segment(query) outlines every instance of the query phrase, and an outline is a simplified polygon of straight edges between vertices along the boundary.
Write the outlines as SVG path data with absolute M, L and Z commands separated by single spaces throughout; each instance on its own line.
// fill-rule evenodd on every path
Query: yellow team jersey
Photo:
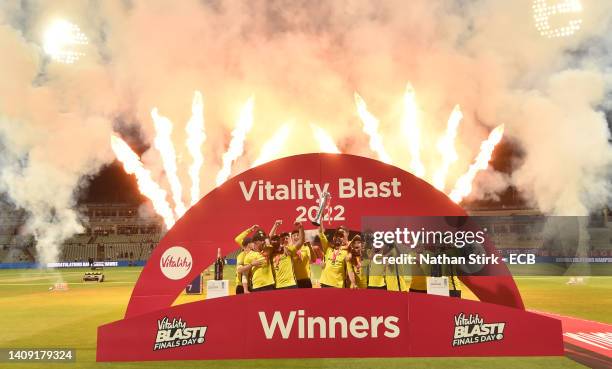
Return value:
M 299 280 L 310 279 L 311 273 L 310 269 L 311 255 L 311 251 L 309 247 L 303 246 L 298 249 L 292 245 L 288 248 L 293 254 L 292 261 L 293 259 L 293 266 L 296 279 Z
M 353 272 L 355 277 L 355 283 L 357 286 L 357 288 L 363 289 L 367 288 L 368 282 L 366 268 L 363 264 L 360 268 L 353 264 L 352 267 Z
M 320 284 L 338 288 L 344 288 L 344 282 L 347 276 L 347 267 L 353 267 L 347 259 L 348 251 L 344 249 L 334 249 L 330 247 L 329 242 L 324 234 L 320 233 L 321 244 L 323 248 L 325 257 L 325 265 L 320 278 Z
M 368 268 L 368 287 L 383 287 L 386 285 L 385 276 L 385 265 L 381 264 L 377 264 L 372 261 L 370 261 Z
M 246 255 L 245 251 L 241 251 L 237 256 L 236 261 L 236 285 L 240 286 L 241 284 L 242 286 L 242 277 L 241 279 L 242 274 L 237 271 L 239 267 L 244 265 L 245 253 Z
M 389 271 L 392 275 L 386 275 L 385 277 L 387 288 L 387 290 L 392 291 L 408 291 L 407 286 L 405 280 L 402 275 L 397 276 L 393 270 Z M 399 282 L 399 287 L 398 284 L 398 280 Z
M 248 229 L 242 232 L 237 236 L 236 235 L 235 242 L 241 247 L 244 240 L 251 231 L 251 228 Z
M 249 251 L 244 258 L 244 265 L 249 264 L 256 260 L 264 260 L 264 264 L 260 266 L 252 267 L 251 272 L 252 288 L 254 289 L 266 286 L 275 284 L 272 268 L 269 261 L 267 257 L 260 252 L 256 251 Z
M 276 288 L 281 288 L 288 287 L 296 285 L 296 281 L 293 268 L 292 255 L 281 254 L 277 254 L 272 256 L 275 278 Z
M 419 291 L 427 291 L 427 288 L 426 277 L 422 275 L 413 275 L 411 280 L 410 289 L 411 289 Z

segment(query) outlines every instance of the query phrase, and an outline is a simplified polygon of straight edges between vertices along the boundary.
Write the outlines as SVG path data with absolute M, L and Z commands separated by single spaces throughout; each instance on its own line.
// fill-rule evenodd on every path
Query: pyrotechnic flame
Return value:
M 138 157 L 124 141 L 112 134 L 111 142 L 117 158 L 122 162 L 127 173 L 136 175 L 140 191 L 152 201 L 156 212 L 162 216 L 169 230 L 175 222 L 175 217 L 166 199 L 166 192 L 152 180 L 150 172 L 144 168 Z M 182 199 L 182 187 L 177 175 L 176 152 L 171 141 L 172 123 L 169 119 L 159 115 L 155 107 L 151 112 L 156 129 L 155 146 L 161 154 L 165 172 L 171 187 L 177 218 L 186 212 Z M 192 104 L 192 115 L 186 127 L 187 137 L 186 145 L 194 161 L 188 170 L 192 182 L 191 193 L 191 206 L 200 199 L 200 171 L 203 164 L 202 145 L 206 138 L 204 130 L 203 102 L 201 93 L 196 90 Z M 244 142 L 253 125 L 254 98 L 252 96 L 242 107 L 227 150 L 222 157 L 222 167 L 216 177 L 217 187 L 225 182 L 231 174 L 232 165 L 244 152 Z M 425 172 L 420 156 L 420 135 L 418 123 L 418 109 L 412 85 L 408 84 L 405 92 L 403 104 L 402 131 L 407 139 L 412 158 L 410 165 L 412 173 L 422 178 Z M 487 168 L 494 149 L 502 138 L 504 126 L 500 125 L 492 131 L 487 139 L 482 142 L 479 154 L 466 173 L 459 178 L 449 196 L 453 202 L 458 203 L 471 192 L 473 180 L 478 172 Z M 463 117 L 458 104 L 453 110 L 449 118 L 445 135 L 437 142 L 437 148 L 442 157 L 442 164 L 432 177 L 433 185 L 440 190 L 444 189 L 449 168 L 457 159 L 457 153 L 454 146 L 459 125 Z M 357 112 L 363 124 L 363 130 L 369 137 L 370 147 L 380 160 L 386 163 L 392 162 L 384 147 L 377 118 L 369 112 L 363 99 L 355 92 Z M 260 165 L 280 157 L 284 149 L 293 123 L 287 123 L 280 127 L 262 147 L 259 157 L 252 163 L 252 167 Z M 314 124 L 310 124 L 314 136 L 322 152 L 333 153 L 341 153 L 331 136 L 322 128 Z
M 368 111 L 366 103 L 356 91 L 354 95 L 357 107 L 357 112 L 363 124 L 363 130 L 370 138 L 369 144 L 371 149 L 376 153 L 379 159 L 385 163 L 390 164 L 391 160 L 384 147 L 381 135 L 378 130 L 379 124 L 379 120 Z
M 75 46 L 88 44 L 88 39 L 78 26 L 65 20 L 55 20 L 46 30 L 43 37 L 43 50 L 54 60 L 62 63 L 71 64 L 77 61 L 84 53 L 73 50 Z
M 401 123 L 401 129 L 407 141 L 411 157 L 410 168 L 410 172 L 421 178 L 425 175 L 425 169 L 421 161 L 420 154 L 420 133 L 418 121 L 418 109 L 414 90 L 411 84 L 408 83 L 405 90 L 403 107 L 404 107 Z
M 111 135 L 111 146 L 117 158 L 122 163 L 126 173 L 135 175 L 137 180 L 138 187 L 140 192 L 152 201 L 153 206 L 155 210 L 163 219 L 168 230 L 175 224 L 175 219 L 169 204 L 166 199 L 166 192 L 152 179 L 150 171 L 145 168 L 137 155 L 132 150 L 127 143 L 115 135 Z
M 290 131 L 291 129 L 291 125 L 287 123 L 282 126 L 263 144 L 260 154 L 256 160 L 252 163 L 251 167 L 253 167 L 264 164 L 280 157 L 285 144 L 288 140 Z
M 171 135 L 173 126 L 172 122 L 167 118 L 158 114 L 157 108 L 153 108 L 151 114 L 153 120 L 156 133 L 154 144 L 157 149 L 160 153 L 165 173 L 170 185 L 173 201 L 175 205 L 175 213 L 178 219 L 187 211 L 182 199 L 182 186 L 178 177 L 177 172 L 176 154 L 174 146 L 171 139 Z
M 247 133 L 251 130 L 253 123 L 253 116 L 254 98 L 251 96 L 242 109 L 235 129 L 232 132 L 232 137 L 227 151 L 223 154 L 222 161 L 222 167 L 218 174 L 217 173 L 216 181 L 217 187 L 227 180 L 231 173 L 231 167 L 234 161 L 244 153 L 244 143 Z
M 487 168 L 495 147 L 503 137 L 504 125 L 502 124 L 494 129 L 488 136 L 487 140 L 483 141 L 480 148 L 480 151 L 473 164 L 469 168 L 467 172 L 458 179 L 454 188 L 449 196 L 454 203 L 458 203 L 472 191 L 472 183 L 475 177 L 478 172 Z
M 192 104 L 192 115 L 185 128 L 187 135 L 186 145 L 193 159 L 188 171 L 192 183 L 190 192 L 191 196 L 191 205 L 193 205 L 201 198 L 200 189 L 200 172 L 204 159 L 201 150 L 202 146 L 206 139 L 204 128 L 204 120 L 202 95 L 200 91 L 195 91 Z
M 449 167 L 458 159 L 458 156 L 455 147 L 455 141 L 459 125 L 463 117 L 461 110 L 459 105 L 456 105 L 453 110 L 449 118 L 445 135 L 437 142 L 437 148 L 442 157 L 442 163 L 439 169 L 435 173 L 433 177 L 433 185 L 439 190 L 444 190 L 447 175 Z
M 333 138 L 322 128 L 316 125 L 311 123 L 310 125 L 316 140 L 318 142 L 321 152 L 328 153 L 342 153 L 338 148 L 334 142 Z

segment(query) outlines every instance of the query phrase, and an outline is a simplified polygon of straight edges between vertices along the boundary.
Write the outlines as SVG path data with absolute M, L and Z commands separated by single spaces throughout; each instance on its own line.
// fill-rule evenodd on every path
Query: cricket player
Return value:
M 325 230 L 322 222 L 319 227 L 319 235 L 324 256 L 324 263 L 325 265 L 320 278 L 320 284 L 322 288 L 332 287 L 333 288 L 344 288 L 347 275 L 347 268 L 351 267 L 348 248 L 342 246 L 348 246 L 346 241 L 347 237 L 345 229 L 341 228 L 337 229 L 334 234 L 330 243 L 325 234 Z

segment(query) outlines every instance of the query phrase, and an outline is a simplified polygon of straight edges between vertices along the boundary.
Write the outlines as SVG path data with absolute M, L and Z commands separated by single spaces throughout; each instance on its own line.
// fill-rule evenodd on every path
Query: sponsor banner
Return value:
M 415 293 L 410 294 L 377 290 L 319 289 L 301 289 L 256 293 L 196 302 L 172 307 L 101 326 L 98 330 L 98 361 L 179 360 L 214 359 L 341 357 L 470 356 L 563 355 L 563 347 L 560 321 L 522 310 L 497 305 Z
M 411 340 L 411 352 L 416 356 L 537 356 L 563 355 L 563 344 L 561 334 L 561 322 L 556 319 L 542 319 L 542 316 L 517 309 L 512 309 L 482 302 L 411 293 L 410 299 L 410 326 L 411 334 L 419 338 Z
M 0 263 L 0 269 L 26 269 L 41 268 L 43 265 L 36 263 L 21 262 L 19 263 Z M 104 267 L 116 267 L 139 266 L 144 266 L 147 262 L 143 260 L 129 261 L 121 260 L 123 261 L 110 261 L 104 262 Z M 89 262 L 63 262 L 61 263 L 50 263 L 46 264 L 46 268 L 82 268 L 84 267 L 89 268 Z
M 291 227 L 294 221 L 302 222 L 306 232 L 316 232 L 317 226 L 310 224 L 319 218 L 327 229 L 333 229 L 342 226 L 354 231 L 362 230 L 362 218 L 369 216 L 440 216 L 461 217 L 466 215 L 464 210 L 430 185 L 401 169 L 372 159 L 343 154 L 305 154 L 280 159 L 246 171 L 232 178 L 206 195 L 183 216 L 165 236 L 153 251 L 134 288 L 126 313 L 127 318 L 169 307 L 189 282 L 214 262 L 218 248 L 224 256 L 235 251 L 238 246 L 234 241 L 237 235 L 256 224 L 267 230 L 278 219 L 284 220 L 284 227 Z M 504 262 L 487 267 L 496 278 L 481 278 L 470 275 L 460 278 L 481 300 L 519 308 L 524 308 L 520 294 Z M 318 200 L 325 194 L 329 194 L 328 210 L 323 213 L 319 212 Z M 486 251 L 495 252 L 494 246 L 488 243 Z
M 84 267 L 89 268 L 90 266 L 89 262 L 57 262 L 53 263 L 47 263 L 47 268 L 69 268 Z M 95 262 L 95 266 L 98 267 L 102 266 L 103 267 L 116 267 L 120 264 L 116 261 L 107 261 L 105 262 Z
M 333 357 L 473 356 L 562 355 L 560 321 L 526 312 L 518 289 L 503 260 L 487 267 L 494 276 L 460 275 L 460 279 L 482 302 L 414 293 L 409 294 L 378 290 L 359 290 L 328 288 L 279 290 L 223 297 L 176 306 L 171 306 L 187 284 L 215 261 L 218 249 L 225 256 L 237 249 L 236 236 L 253 232 L 255 225 L 267 230 L 278 218 L 291 227 L 294 221 L 303 223 L 306 233 L 318 232 L 314 223 L 322 223 L 328 230 L 343 227 L 354 232 L 362 230 L 362 218 L 369 216 L 447 216 L 454 219 L 464 217 L 465 211 L 427 183 L 400 169 L 371 159 L 351 155 L 305 154 L 277 160 L 237 175 L 209 193 L 186 213 L 165 236 L 153 251 L 135 286 L 123 320 L 99 327 L 97 359 L 103 361 Z M 486 242 L 485 251 L 492 253 L 497 252 L 492 242 Z M 261 287 L 270 286 L 263 271 L 259 282 Z M 328 203 L 327 210 L 316 202 L 322 198 Z

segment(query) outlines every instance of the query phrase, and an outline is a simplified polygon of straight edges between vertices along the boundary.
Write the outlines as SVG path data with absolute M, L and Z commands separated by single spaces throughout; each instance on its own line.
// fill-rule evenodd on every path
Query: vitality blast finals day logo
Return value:
M 188 275 L 192 267 L 192 256 L 188 250 L 180 246 L 173 246 L 166 250 L 163 254 L 160 260 L 160 268 L 163 274 L 168 278 L 174 280 L 179 280 Z
M 171 322 L 168 316 L 158 320 L 158 329 L 153 350 L 157 350 L 201 344 L 205 342 L 205 335 L 207 331 L 207 326 L 188 327 L 186 322 L 179 318 L 180 319 L 173 318 Z
M 471 314 L 467 317 L 463 312 L 454 317 L 455 324 L 454 335 L 452 343 L 452 347 L 462 346 L 471 344 L 495 341 L 500 341 L 504 338 L 504 334 L 503 334 L 506 323 L 502 322 L 494 323 L 485 323 L 483 319 L 477 314 Z

